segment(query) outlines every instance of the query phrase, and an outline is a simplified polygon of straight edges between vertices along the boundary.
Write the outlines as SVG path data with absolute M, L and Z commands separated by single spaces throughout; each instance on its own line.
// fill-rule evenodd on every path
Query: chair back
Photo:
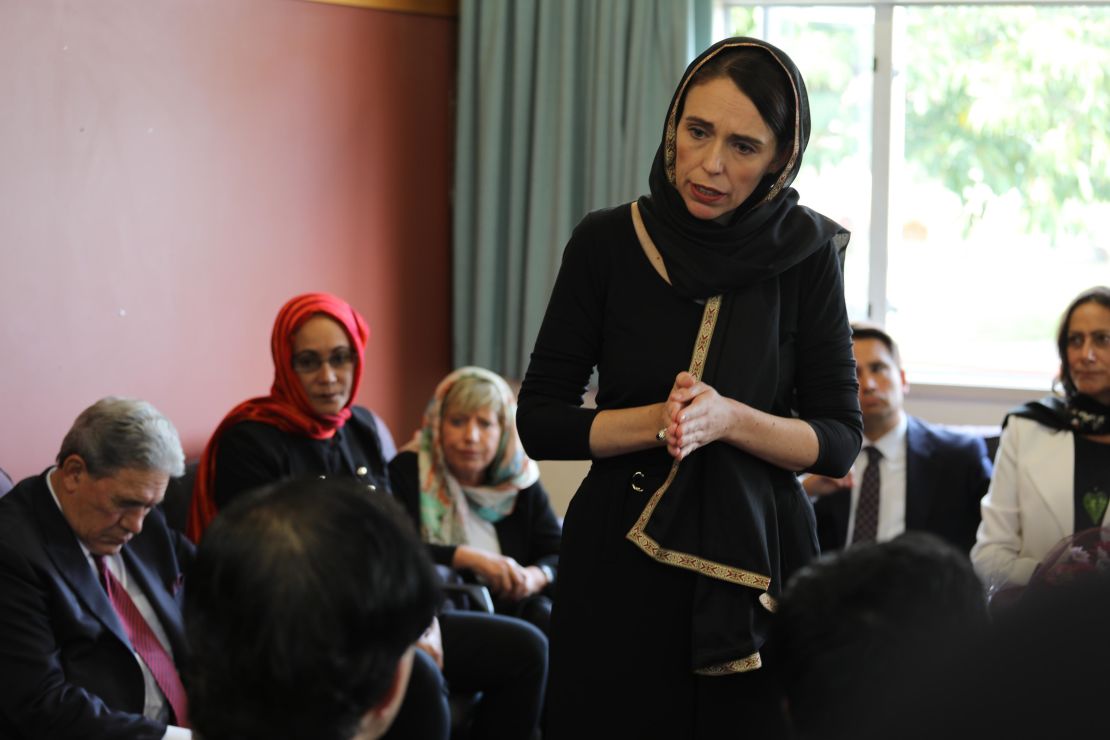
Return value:
M 168 525 L 173 529 L 184 535 L 193 492 L 193 488 L 199 464 L 198 459 L 186 463 L 185 474 L 178 478 L 171 478 L 168 485 L 164 499 L 160 505 Z

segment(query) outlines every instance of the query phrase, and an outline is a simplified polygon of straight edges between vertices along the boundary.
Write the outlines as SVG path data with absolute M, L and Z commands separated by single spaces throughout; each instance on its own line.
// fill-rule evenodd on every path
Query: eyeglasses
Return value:
M 335 349 L 326 359 L 313 351 L 305 351 L 294 355 L 292 359 L 292 367 L 297 373 L 308 374 L 318 372 L 325 362 L 334 370 L 340 370 L 349 368 L 354 364 L 355 358 L 354 352 L 348 348 Z

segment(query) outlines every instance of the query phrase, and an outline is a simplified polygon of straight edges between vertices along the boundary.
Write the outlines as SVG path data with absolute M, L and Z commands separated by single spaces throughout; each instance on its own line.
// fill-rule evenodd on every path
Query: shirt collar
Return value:
M 885 460 L 893 461 L 901 459 L 905 454 L 905 441 L 908 424 L 908 418 L 903 410 L 899 415 L 899 419 L 896 425 L 879 439 L 872 442 L 865 438 L 865 446 L 873 446 L 879 450 Z

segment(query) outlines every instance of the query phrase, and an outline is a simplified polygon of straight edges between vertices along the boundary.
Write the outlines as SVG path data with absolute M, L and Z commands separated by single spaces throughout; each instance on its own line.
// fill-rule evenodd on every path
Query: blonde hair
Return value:
M 472 413 L 484 408 L 489 408 L 499 419 L 504 420 L 504 409 L 500 391 L 493 383 L 482 377 L 474 375 L 468 375 L 460 378 L 452 385 L 442 402 L 443 414 L 450 410 L 465 413 Z

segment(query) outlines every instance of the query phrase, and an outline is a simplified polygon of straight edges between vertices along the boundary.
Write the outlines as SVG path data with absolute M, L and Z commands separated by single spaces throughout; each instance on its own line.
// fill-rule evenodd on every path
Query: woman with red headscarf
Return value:
M 345 301 L 325 293 L 309 293 L 291 299 L 278 313 L 270 340 L 276 375 L 269 395 L 246 400 L 227 414 L 211 438 L 201 458 L 186 533 L 196 542 L 220 510 L 242 492 L 281 480 L 301 476 L 352 476 L 364 482 L 370 491 L 391 492 L 386 463 L 396 450 L 386 427 L 367 409 L 352 405 L 361 379 L 369 330 L 361 316 Z M 451 721 L 444 680 L 457 692 L 482 694 L 473 712 L 472 736 L 492 739 L 528 738 L 537 724 L 546 676 L 547 639 L 536 628 L 519 620 L 477 613 L 444 612 L 419 644 L 406 698 L 387 738 L 446 738 Z M 489 647 L 497 646 L 495 660 Z
M 228 413 L 212 436 L 202 456 L 192 499 L 187 534 L 197 542 L 219 509 L 243 491 L 300 474 L 355 476 L 375 488 L 387 489 L 381 428 L 369 410 L 351 405 L 359 387 L 365 346 L 370 333 L 365 322 L 353 308 L 337 297 L 319 292 L 294 297 L 281 308 L 274 325 L 270 344 L 276 373 L 269 395 L 246 400 Z

